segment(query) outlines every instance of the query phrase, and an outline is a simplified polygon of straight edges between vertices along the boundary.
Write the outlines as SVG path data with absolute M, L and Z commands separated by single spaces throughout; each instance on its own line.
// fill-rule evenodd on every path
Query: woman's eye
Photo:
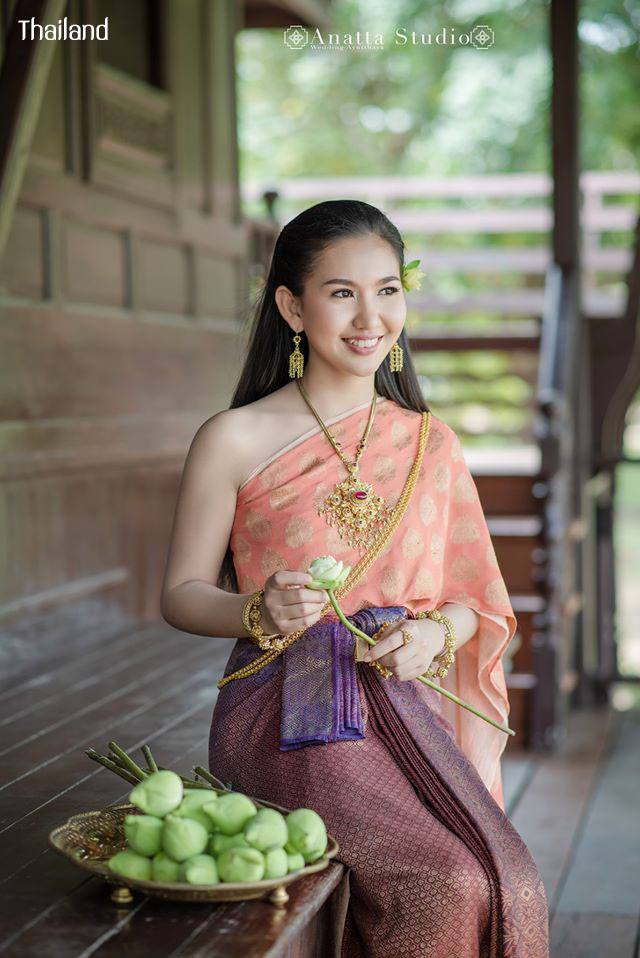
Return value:
M 342 293 L 345 292 L 349 293 L 353 292 L 351 290 L 346 288 L 342 288 L 333 292 L 331 296 L 339 298 L 345 298 L 341 296 L 338 296 L 338 293 Z
M 343 288 L 333 292 L 331 295 L 337 298 L 346 298 L 337 294 L 345 293 L 352 294 L 352 290 L 347 288 Z M 399 292 L 399 288 L 391 286 L 383 288 L 380 292 L 385 292 L 389 295 Z

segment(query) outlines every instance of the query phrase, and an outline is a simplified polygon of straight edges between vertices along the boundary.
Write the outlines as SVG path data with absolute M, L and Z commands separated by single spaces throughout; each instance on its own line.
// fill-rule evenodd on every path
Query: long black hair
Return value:
M 296 296 L 302 296 L 305 279 L 312 273 L 318 256 L 333 243 L 348 237 L 374 235 L 388 242 L 396 254 L 401 277 L 404 264 L 405 247 L 400 233 L 384 213 L 374 206 L 360 200 L 330 200 L 321 202 L 303 211 L 284 226 L 276 241 L 267 278 L 253 308 L 253 318 L 246 358 L 230 404 L 230 409 L 246 405 L 274 392 L 290 382 L 288 371 L 288 358 L 292 348 L 292 331 L 281 315 L 275 300 L 275 290 L 283 284 Z M 421 390 L 410 354 L 407 336 L 404 329 L 397 341 L 404 351 L 403 371 L 393 374 L 386 359 L 375 373 L 375 392 L 405 408 L 421 412 L 429 409 Z M 237 592 L 237 582 L 230 548 L 222 563 L 219 584 Z M 308 360 L 308 344 L 304 336 L 299 347 Z

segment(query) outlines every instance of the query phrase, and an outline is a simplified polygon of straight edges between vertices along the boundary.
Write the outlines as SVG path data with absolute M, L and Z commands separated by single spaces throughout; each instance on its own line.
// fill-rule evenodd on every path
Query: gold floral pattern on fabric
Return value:
M 431 525 L 436 520 L 437 510 L 433 498 L 427 493 L 423 493 L 419 500 L 419 509 L 420 517 L 424 525 L 427 526 Z
M 276 572 L 287 569 L 287 562 L 283 555 L 268 547 L 262 553 L 260 565 L 264 581 Z M 241 591 L 246 591 L 243 587 Z
M 300 473 L 304 475 L 305 474 L 313 471 L 317 474 L 324 464 L 321 457 L 314 453 L 309 453 L 301 456 L 300 463 Z
M 452 492 L 452 498 L 454 502 L 461 503 L 469 503 L 473 502 L 477 494 L 471 477 L 463 473 L 458 477 L 453 485 Z
M 373 474 L 374 480 L 379 483 L 386 483 L 392 480 L 396 474 L 396 467 L 393 459 L 387 456 L 378 456 L 375 461 L 374 465 Z
M 392 424 L 391 433 L 391 442 L 394 447 L 399 450 L 406 448 L 411 442 L 411 434 L 407 425 L 400 421 L 396 421 Z
M 436 584 L 434 575 L 428 567 L 424 566 L 417 571 L 413 583 L 412 591 L 414 595 L 433 596 L 436 592 Z
M 263 541 L 269 539 L 271 532 L 271 522 L 263 515 L 255 510 L 249 510 L 247 514 L 247 519 L 246 524 L 252 539 L 256 541 Z
M 299 499 L 299 493 L 293 485 L 289 484 L 273 490 L 270 494 L 269 499 L 269 503 L 272 509 L 277 510 L 285 509 L 293 505 Z
M 469 581 L 477 578 L 480 573 L 480 567 L 478 562 L 474 559 L 467 555 L 459 555 L 453 560 L 451 568 L 451 575 L 454 581 Z
M 450 482 L 450 472 L 449 465 L 443 462 L 439 462 L 434 469 L 434 478 L 436 489 L 440 492 L 444 492 L 449 488 Z
M 313 530 L 305 516 L 292 516 L 286 523 L 284 534 L 285 543 L 289 548 L 296 549 L 309 542 L 313 534 Z
M 283 476 L 283 466 L 280 460 L 276 460 L 259 473 L 257 477 L 264 489 L 270 489 L 274 488 L 280 484 Z M 249 485 L 250 480 L 245 485 Z
M 234 563 L 237 565 L 245 565 L 250 561 L 252 553 L 251 547 L 248 541 L 242 535 L 236 534 L 231 538 L 231 548 L 233 553 Z
M 480 531 L 474 519 L 467 515 L 463 515 L 456 520 L 452 525 L 450 532 L 450 541 L 457 544 L 474 542 L 480 538 Z
M 413 559 L 419 556 L 424 552 L 425 546 L 424 541 L 419 533 L 415 528 L 411 527 L 405 533 L 402 539 L 402 548 L 403 556 L 408 559 Z
M 508 593 L 502 577 L 500 576 L 490 582 L 485 589 L 485 596 L 488 602 L 501 604 L 509 600 Z
M 380 585 L 381 591 L 386 600 L 395 601 L 395 597 L 400 593 L 404 585 L 404 574 L 398 566 L 392 565 L 386 565 L 382 570 Z
M 442 562 L 444 554 L 444 540 L 441 534 L 435 533 L 431 536 L 430 545 L 430 549 L 431 559 L 434 564 L 438 564 Z

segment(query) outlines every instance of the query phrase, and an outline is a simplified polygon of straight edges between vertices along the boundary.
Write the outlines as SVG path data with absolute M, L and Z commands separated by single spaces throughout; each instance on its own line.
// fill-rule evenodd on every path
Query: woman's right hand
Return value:
M 319 620 L 323 606 L 328 602 L 328 593 L 323 590 L 304 588 L 307 584 L 313 580 L 311 574 L 295 571 L 284 570 L 276 572 L 265 581 L 261 620 L 262 628 L 266 634 L 280 634 L 285 635 L 300 629 L 306 629 Z

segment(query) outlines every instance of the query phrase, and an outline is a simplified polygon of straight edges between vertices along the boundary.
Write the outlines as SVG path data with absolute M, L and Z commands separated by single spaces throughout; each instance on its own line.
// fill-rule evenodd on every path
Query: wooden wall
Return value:
M 222 0 L 156 0 L 156 23 L 126 51 L 98 49 L 99 44 L 58 43 L 6 254 L 0 264 L 0 536 L 4 549 L 0 587 L 0 618 L 6 622 L 55 612 L 56 607 L 89 597 L 136 617 L 159 617 L 159 590 L 179 479 L 188 445 L 200 423 L 227 404 L 241 354 L 240 326 L 247 268 L 247 227 L 240 217 L 234 95 L 233 39 L 237 28 L 235 5 Z M 127 17 L 148 18 L 148 4 L 114 0 L 109 9 L 119 11 L 118 36 L 127 36 Z M 103 14 L 104 5 L 69 3 L 72 20 Z M 128 74 L 112 64 L 136 64 Z

